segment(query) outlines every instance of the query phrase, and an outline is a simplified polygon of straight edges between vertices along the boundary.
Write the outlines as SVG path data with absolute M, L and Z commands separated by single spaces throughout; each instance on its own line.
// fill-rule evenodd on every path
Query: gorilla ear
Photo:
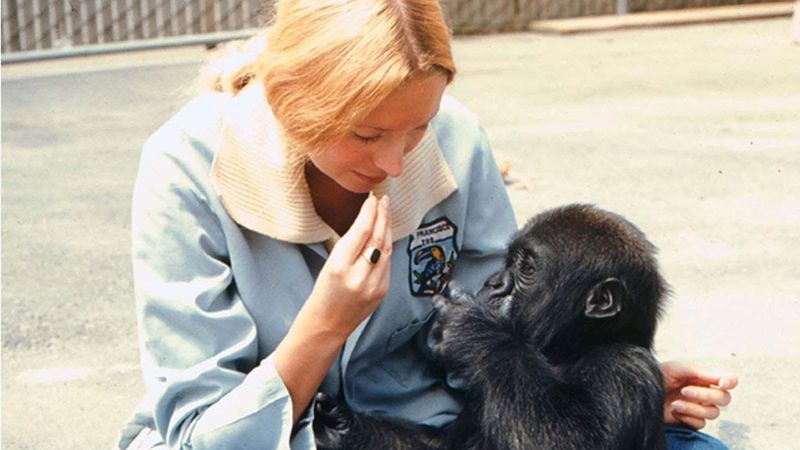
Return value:
M 591 290 L 586 300 L 585 315 L 590 318 L 606 318 L 615 316 L 622 310 L 623 304 L 623 300 L 627 295 L 627 290 L 623 283 L 617 278 L 607 278 L 594 286 Z

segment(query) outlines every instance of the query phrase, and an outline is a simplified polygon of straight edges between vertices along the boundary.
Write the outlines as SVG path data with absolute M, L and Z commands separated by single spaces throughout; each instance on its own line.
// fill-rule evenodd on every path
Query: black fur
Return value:
M 454 424 L 443 431 L 353 412 L 327 397 L 317 404 L 314 428 L 321 449 L 569 449 L 647 450 L 664 448 L 662 425 L 663 385 L 660 371 L 650 349 L 667 288 L 655 263 L 655 250 L 638 228 L 619 216 L 587 205 L 573 205 L 538 214 L 516 235 L 509 248 L 505 268 L 491 277 L 475 297 L 454 285 L 447 296 L 436 296 L 433 303 L 438 312 L 433 331 L 435 357 L 465 385 L 466 407 Z

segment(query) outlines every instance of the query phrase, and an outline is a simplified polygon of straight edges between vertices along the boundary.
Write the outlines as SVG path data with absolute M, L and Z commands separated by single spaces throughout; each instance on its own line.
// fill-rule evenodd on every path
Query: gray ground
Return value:
M 516 176 L 529 184 L 527 189 L 510 191 L 519 221 L 544 208 L 570 202 L 591 202 L 622 213 L 641 226 L 661 249 L 661 262 L 675 293 L 656 342 L 660 357 L 692 359 L 731 369 L 742 376 L 734 402 L 708 430 L 736 449 L 796 449 L 800 356 L 800 46 L 789 44 L 789 19 L 596 34 L 563 37 L 519 34 L 458 38 L 454 47 L 461 74 L 449 91 L 479 113 L 497 150 L 510 160 Z M 184 89 L 205 57 L 205 51 L 194 48 L 2 67 L 2 425 L 3 449 L 108 448 L 142 392 L 138 369 L 129 262 L 129 200 L 140 146 L 145 138 L 189 97 Z

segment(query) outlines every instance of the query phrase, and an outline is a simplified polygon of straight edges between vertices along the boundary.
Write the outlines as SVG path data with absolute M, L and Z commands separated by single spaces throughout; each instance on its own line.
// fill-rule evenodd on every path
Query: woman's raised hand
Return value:
M 362 321 L 373 312 L 388 291 L 390 276 L 390 259 L 392 247 L 391 220 L 388 198 L 385 196 L 379 200 L 370 192 L 353 224 L 334 247 L 327 261 L 320 272 L 309 301 L 315 302 L 315 306 L 323 311 L 328 326 L 341 331 L 346 336 Z M 375 253 L 372 249 L 377 249 L 380 253 Z
M 275 366 L 291 397 L 293 420 L 297 420 L 308 405 L 334 360 L 346 338 L 379 304 L 388 290 L 392 242 L 390 213 L 386 196 L 379 201 L 370 193 L 351 227 L 334 247 L 319 275 L 310 296 L 299 312 L 287 334 L 273 353 Z M 371 258 L 373 248 L 380 252 L 380 256 Z M 369 248 L 370 254 L 364 255 Z

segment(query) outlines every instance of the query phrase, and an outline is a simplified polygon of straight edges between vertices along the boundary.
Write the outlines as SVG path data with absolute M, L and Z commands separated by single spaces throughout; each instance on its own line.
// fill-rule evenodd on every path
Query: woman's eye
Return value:
M 381 137 L 381 135 L 369 136 L 363 136 L 356 133 L 353 133 L 354 136 L 361 141 L 366 144 L 377 142 Z

